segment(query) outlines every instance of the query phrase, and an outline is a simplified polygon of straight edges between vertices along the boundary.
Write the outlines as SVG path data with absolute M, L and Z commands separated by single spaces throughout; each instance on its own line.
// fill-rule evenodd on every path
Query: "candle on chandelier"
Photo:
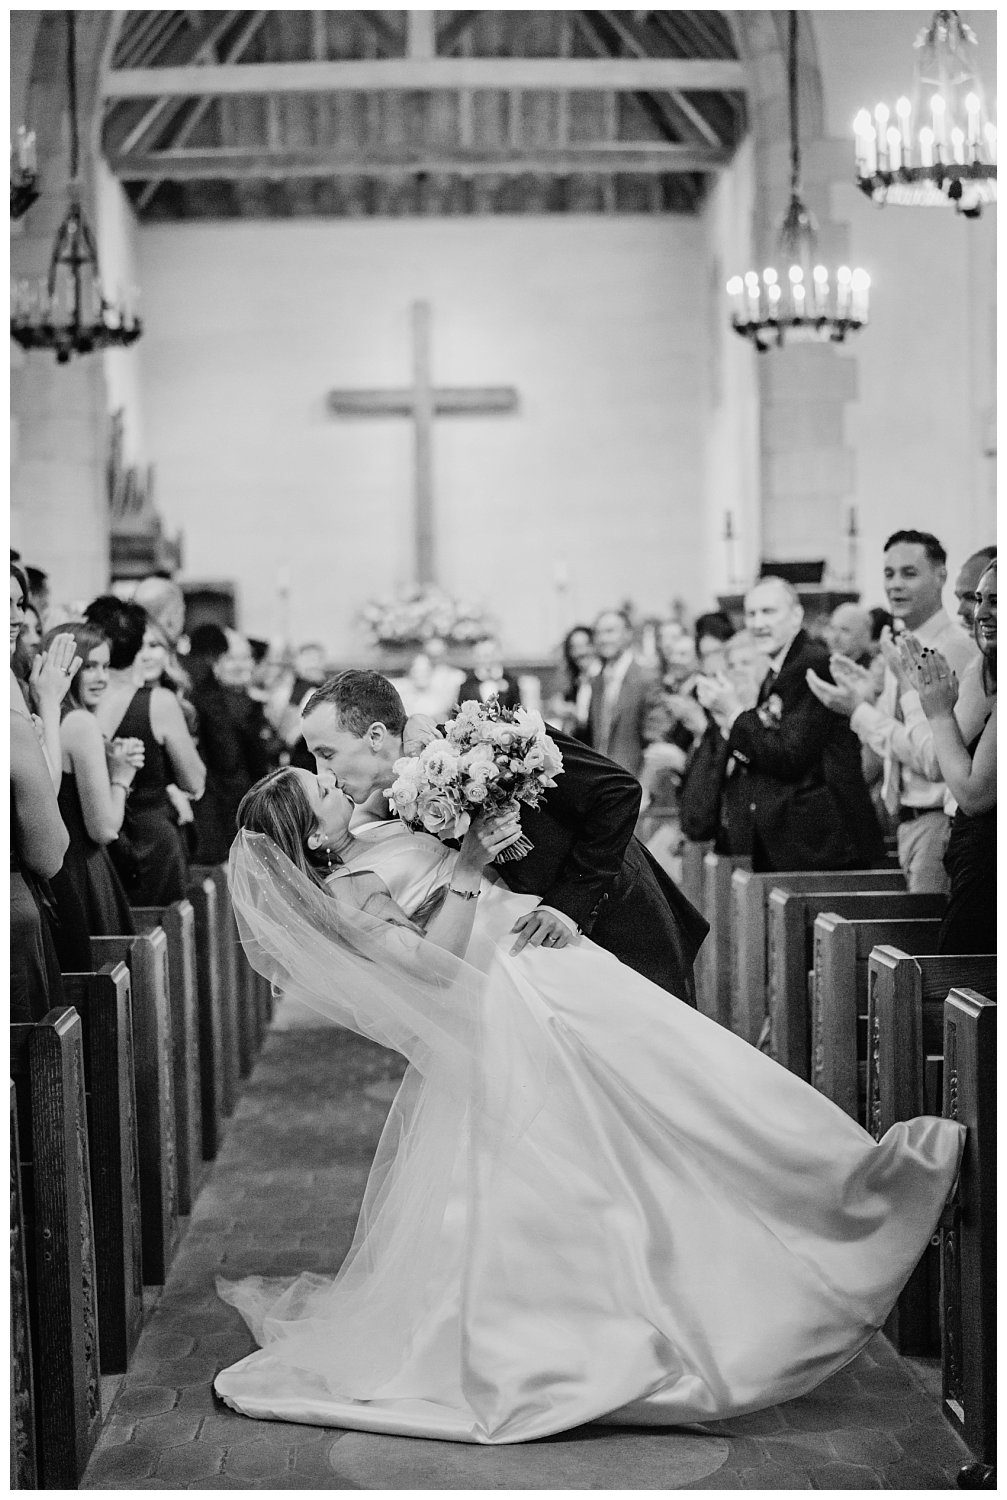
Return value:
M 934 166 L 934 133 L 929 127 L 923 126 L 919 133 L 920 146 L 921 166 L 925 168 Z
M 967 115 L 967 141 L 969 149 L 969 160 L 975 162 L 981 138 L 981 106 L 979 97 L 973 92 L 968 94 L 965 100 L 965 104 Z
M 777 322 L 779 317 L 779 306 L 782 294 L 779 286 L 775 281 L 767 287 L 768 304 L 768 315 L 771 321 Z
M 876 137 L 878 157 L 878 168 L 883 171 L 888 170 L 889 166 L 887 154 L 887 127 L 890 113 L 887 106 L 883 103 L 879 103 L 875 108 L 874 117 L 876 124 Z
M 850 307 L 852 274 L 849 268 L 844 265 L 837 269 L 837 316 L 842 319 L 848 316 Z
M 903 163 L 908 168 L 911 164 L 911 156 L 912 140 L 910 126 L 912 108 L 908 97 L 902 96 L 896 102 L 896 113 L 899 119 L 899 126 L 904 150 Z
M 863 108 L 854 119 L 854 128 L 856 140 L 856 164 L 858 175 L 863 176 L 869 176 L 869 133 L 872 129 L 870 113 Z
M 888 126 L 887 137 L 889 164 L 889 170 L 894 173 L 899 171 L 902 165 L 902 138 L 899 128 L 892 126 Z
M 954 127 L 951 131 L 951 144 L 953 160 L 957 164 L 965 164 L 965 133 L 958 127 Z
M 20 169 L 25 172 L 35 172 L 37 168 L 36 136 L 34 131 L 28 131 L 23 125 L 18 127 L 17 134 L 17 144 L 18 164 Z
M 803 269 L 797 265 L 791 265 L 788 274 L 790 286 L 790 299 L 793 316 L 802 317 L 804 313 L 804 304 L 805 290 L 803 286 Z
M 747 289 L 749 306 L 748 313 L 749 321 L 757 323 L 760 317 L 760 293 L 759 278 L 753 270 L 746 274 L 745 281 Z
M 863 323 L 867 318 L 870 278 L 867 272 L 862 269 L 858 268 L 852 273 L 851 282 L 851 312 L 853 320 Z
M 931 108 L 934 139 L 937 151 L 940 155 L 946 146 L 945 128 L 946 124 L 946 108 L 943 96 L 939 93 L 932 96 L 931 101 Z
M 983 131 L 986 144 L 987 157 L 990 164 L 996 164 L 997 158 L 997 133 L 996 128 L 993 124 L 988 122 L 985 126 Z
M 818 264 L 813 269 L 815 311 L 818 316 L 827 316 L 828 290 L 828 272 L 826 266 Z
M 745 310 L 744 305 L 744 282 L 740 276 L 734 276 L 729 279 L 726 287 L 727 295 L 732 299 L 733 307 L 733 314 L 736 322 L 743 323 Z

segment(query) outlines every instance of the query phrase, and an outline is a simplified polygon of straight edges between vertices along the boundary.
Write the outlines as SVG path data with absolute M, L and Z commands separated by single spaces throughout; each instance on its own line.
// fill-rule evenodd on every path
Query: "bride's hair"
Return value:
M 316 827 L 316 820 L 301 780 L 293 769 L 284 767 L 270 773 L 249 789 L 239 805 L 236 817 L 237 828 L 267 836 L 301 873 L 319 888 L 324 889 L 324 875 L 330 871 L 322 853 L 311 849 L 306 841 Z

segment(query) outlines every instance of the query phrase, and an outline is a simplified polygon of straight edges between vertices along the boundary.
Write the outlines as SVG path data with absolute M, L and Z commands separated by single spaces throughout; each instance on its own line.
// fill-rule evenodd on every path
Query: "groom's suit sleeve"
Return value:
M 566 914 L 585 932 L 589 934 L 599 905 L 622 869 L 625 854 L 638 820 L 643 790 L 634 776 L 572 737 L 550 730 L 561 751 L 565 765 L 555 788 L 549 791 L 544 810 L 567 828 L 573 840 L 551 886 L 540 894 L 542 903 Z

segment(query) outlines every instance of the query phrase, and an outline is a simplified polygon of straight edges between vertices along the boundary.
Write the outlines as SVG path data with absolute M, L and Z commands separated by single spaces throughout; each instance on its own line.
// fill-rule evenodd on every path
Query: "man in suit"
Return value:
M 642 769 L 649 717 L 660 701 L 660 689 L 655 674 L 646 670 L 634 657 L 632 649 L 632 628 L 625 614 L 618 610 L 609 610 L 599 614 L 593 629 L 595 652 L 603 665 L 593 681 L 588 723 L 588 741 L 593 748 L 638 778 Z
M 572 737 L 550 730 L 563 756 L 564 769 L 537 809 L 521 808 L 522 829 L 534 846 L 525 857 L 494 867 L 511 889 L 540 896 L 542 903 L 515 925 L 515 952 L 525 945 L 563 947 L 584 934 L 676 997 L 695 1005 L 692 966 L 709 926 L 632 833 L 640 811 L 641 789 L 634 777 Z M 394 763 L 405 753 L 416 753 L 433 733 L 428 721 L 408 721 L 399 697 L 390 681 L 374 671 L 346 671 L 325 683 L 306 704 L 303 730 L 320 778 L 330 777 L 372 816 L 389 816 L 387 793 L 395 778 Z
M 729 799 L 731 853 L 751 856 L 755 871 L 863 868 L 884 863 L 883 840 L 862 773 L 857 737 L 816 699 L 806 680 L 809 670 L 828 675 L 828 648 L 804 632 L 802 607 L 795 589 L 781 578 L 762 578 L 745 597 L 745 625 L 752 639 L 770 663 L 754 708 L 746 708 L 727 678 L 702 679 L 696 692 L 719 726 L 735 762 Z
M 496 695 L 501 707 L 512 709 L 519 707 L 521 703 L 519 687 L 516 674 L 505 670 L 499 641 L 494 638 L 487 638 L 476 643 L 473 649 L 473 668 L 466 675 L 458 690 L 457 703 L 462 703 L 471 700 L 486 702 L 491 695 Z

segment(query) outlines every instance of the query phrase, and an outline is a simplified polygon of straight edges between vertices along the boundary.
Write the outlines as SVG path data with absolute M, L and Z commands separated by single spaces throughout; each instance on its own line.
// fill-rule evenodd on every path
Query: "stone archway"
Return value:
M 855 456 L 845 437 L 845 407 L 857 394 L 856 353 L 826 345 L 805 345 L 757 357 L 760 421 L 761 538 L 757 549 L 763 558 L 786 559 L 823 557 L 841 575 L 845 568 L 843 533 L 846 506 L 855 492 Z M 739 56 L 745 62 L 750 81 L 748 102 L 756 184 L 752 242 L 764 265 L 773 262 L 779 222 L 786 206 L 790 170 L 785 11 L 723 11 L 731 23 Z M 830 188 L 848 168 L 850 154 L 825 137 L 823 88 L 810 12 L 803 12 L 798 33 L 799 105 L 804 197 L 817 220 L 823 257 L 837 264 L 848 258 L 849 227 L 831 218 Z

